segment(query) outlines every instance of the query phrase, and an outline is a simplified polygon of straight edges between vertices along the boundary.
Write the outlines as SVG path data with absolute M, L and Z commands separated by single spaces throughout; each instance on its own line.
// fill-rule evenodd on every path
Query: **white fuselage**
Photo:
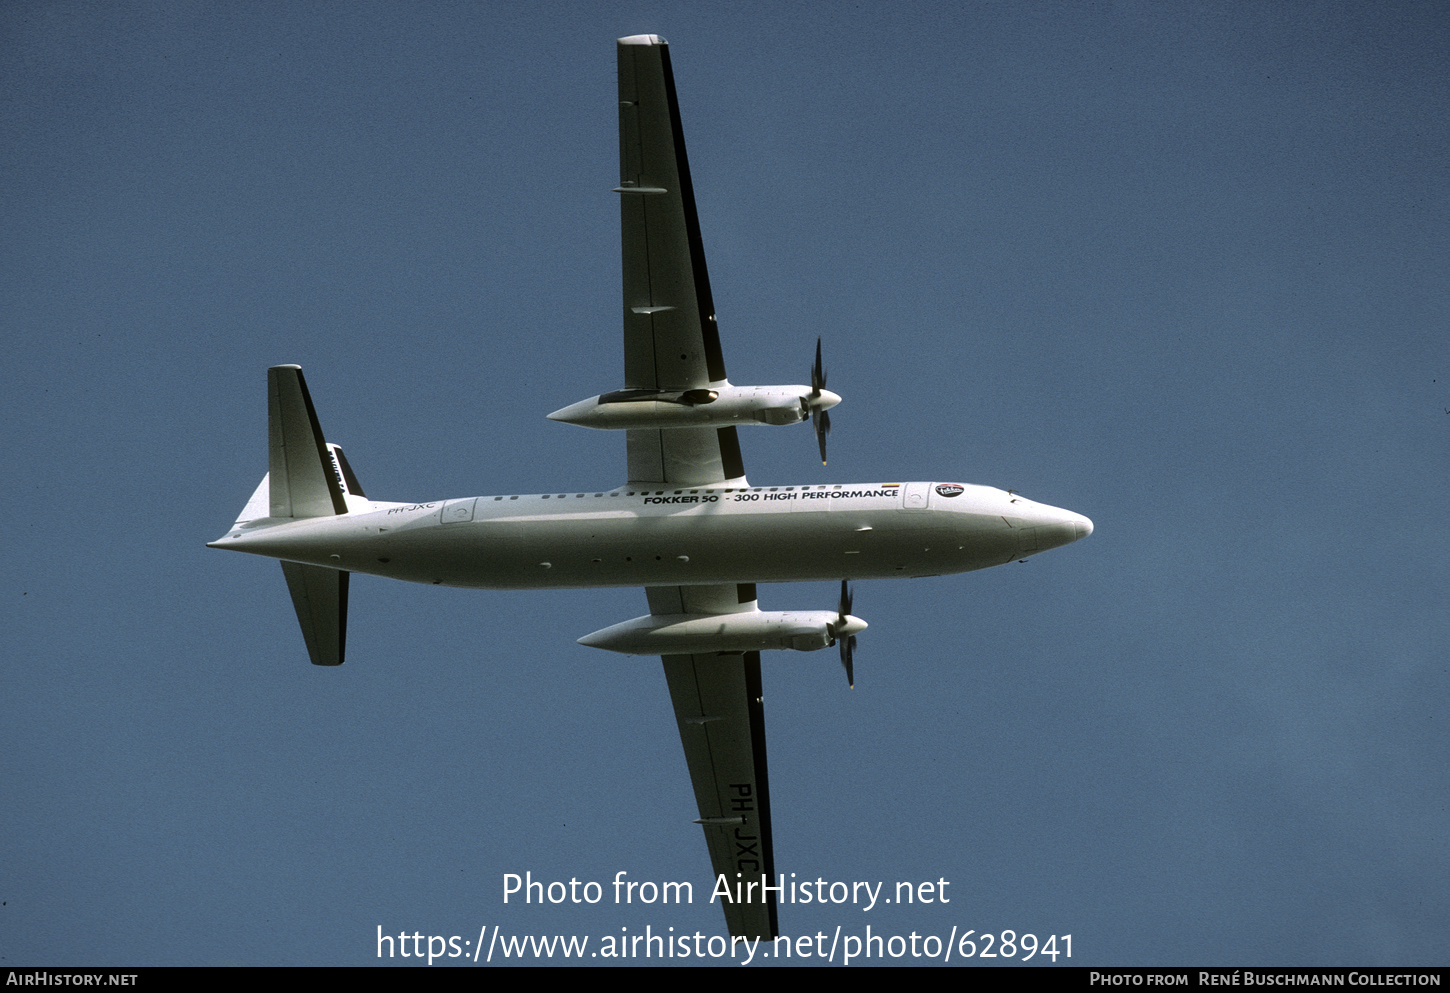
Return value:
M 314 565 L 435 585 L 505 589 L 651 586 L 912 577 L 965 572 L 1011 561 L 1077 540 L 1091 532 L 1092 523 L 1080 515 L 990 487 L 940 483 L 871 483 L 747 488 L 618 489 L 598 492 L 487 496 L 413 504 L 368 503 L 370 510 L 294 521 L 268 518 L 240 523 L 212 546 Z

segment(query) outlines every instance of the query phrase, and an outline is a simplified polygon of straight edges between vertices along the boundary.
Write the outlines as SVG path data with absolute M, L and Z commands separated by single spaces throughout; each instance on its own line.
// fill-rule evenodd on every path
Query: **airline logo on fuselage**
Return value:
M 958 496 L 964 492 L 965 487 L 961 484 L 949 483 L 936 484 L 935 490 L 940 496 L 949 498 Z

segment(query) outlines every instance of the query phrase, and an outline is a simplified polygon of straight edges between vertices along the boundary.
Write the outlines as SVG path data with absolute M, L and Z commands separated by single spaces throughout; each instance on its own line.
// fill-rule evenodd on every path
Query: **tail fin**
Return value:
M 358 512 L 372 509 L 341 447 L 328 442 L 326 446 L 329 454 L 329 466 L 341 482 L 345 501 L 350 512 Z M 271 477 L 270 472 L 265 475 L 233 525 L 234 530 L 250 524 L 256 526 L 266 523 L 278 523 L 292 518 L 274 519 L 271 515 Z
M 347 514 L 349 493 L 360 499 L 364 496 L 340 448 L 326 443 L 300 366 L 286 365 L 268 369 L 270 516 L 274 518 L 306 518 Z M 341 665 L 344 659 L 349 572 L 283 561 L 282 567 L 311 659 L 315 665 Z
M 330 456 L 329 463 L 342 488 L 346 505 L 353 512 L 370 509 L 368 500 L 341 447 L 327 442 L 326 447 Z

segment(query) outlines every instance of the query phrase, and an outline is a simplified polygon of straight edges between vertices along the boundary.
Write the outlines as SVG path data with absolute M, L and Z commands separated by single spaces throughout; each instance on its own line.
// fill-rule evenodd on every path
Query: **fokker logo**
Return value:
M 964 486 L 960 484 L 948 484 L 944 483 L 936 485 L 935 490 L 940 496 L 949 498 L 959 496 L 964 490 Z

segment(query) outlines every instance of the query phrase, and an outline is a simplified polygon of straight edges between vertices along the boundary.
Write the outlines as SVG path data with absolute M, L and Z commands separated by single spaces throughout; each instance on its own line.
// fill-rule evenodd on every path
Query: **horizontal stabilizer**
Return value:
M 268 369 L 269 423 L 269 463 L 271 516 L 275 518 L 307 518 L 345 514 L 348 510 L 341 473 L 325 441 L 300 366 L 284 365 Z
M 311 660 L 316 665 L 337 666 L 344 662 L 349 572 L 283 561 L 281 565 L 289 588 Z

